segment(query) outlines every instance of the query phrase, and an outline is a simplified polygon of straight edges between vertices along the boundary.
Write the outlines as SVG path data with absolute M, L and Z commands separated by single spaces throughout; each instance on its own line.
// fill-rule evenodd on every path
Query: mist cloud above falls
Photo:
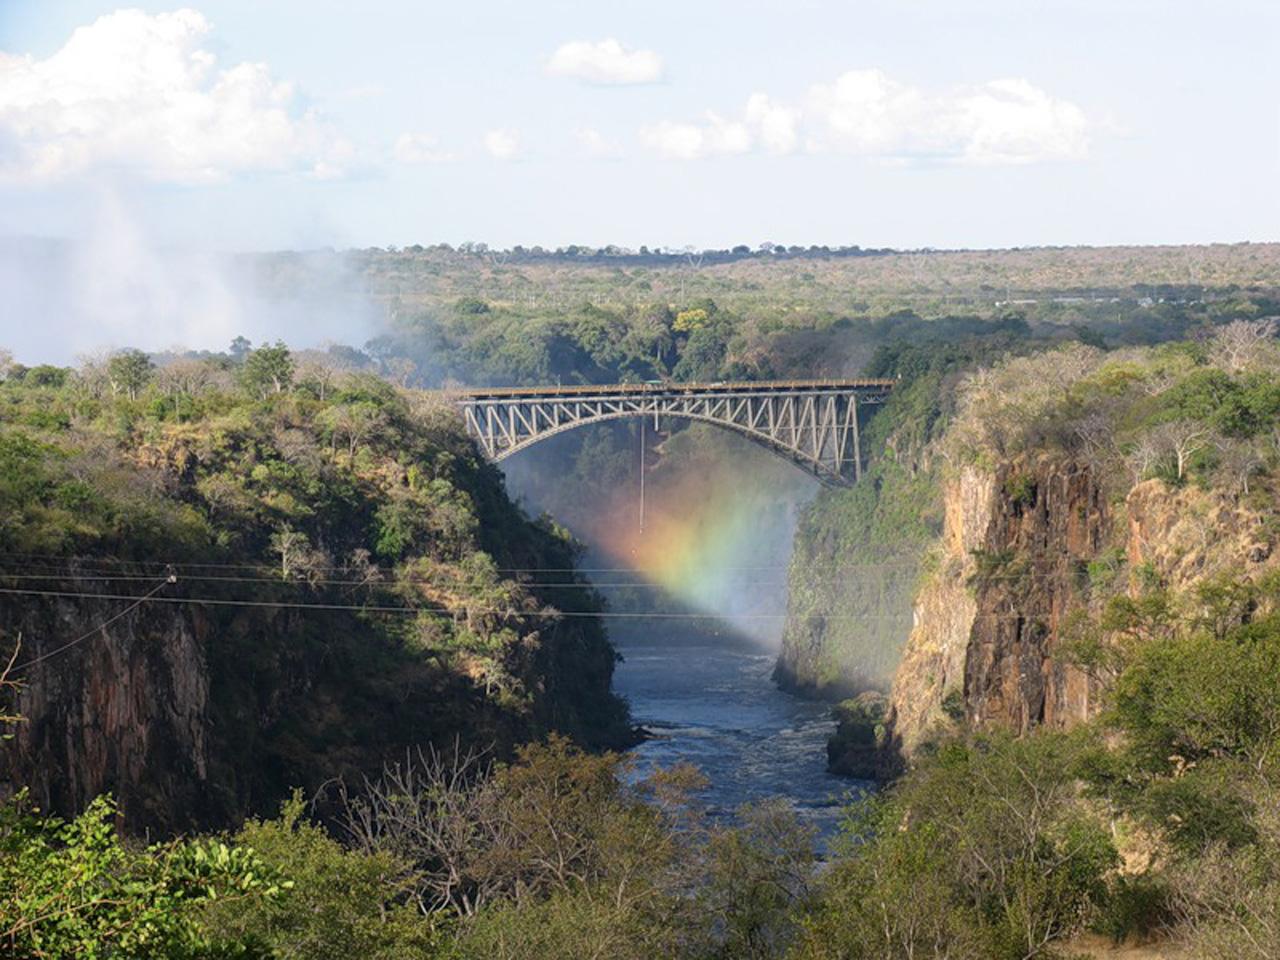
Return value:
M 379 311 L 339 254 L 324 252 L 265 255 L 232 255 L 159 244 L 119 191 L 103 185 L 83 217 L 84 229 L 69 240 L 0 239 L 0 346 L 11 350 L 23 363 L 72 363 L 76 356 L 105 348 L 135 347 L 151 351 L 173 348 L 222 350 L 239 334 L 257 342 L 280 339 L 295 347 L 316 346 L 329 341 L 360 345 L 372 335 Z
M 64 240 L 46 241 L 23 238 L 30 229 L 11 211 L 0 238 L 0 343 L 28 363 L 70 363 L 76 354 L 112 347 L 222 349 L 238 334 L 255 341 L 283 339 L 300 348 L 332 340 L 361 345 L 370 333 L 373 309 L 336 254 L 314 254 L 244 257 L 161 244 L 136 198 L 154 183 L 190 190 L 243 177 L 282 176 L 324 181 L 345 174 L 355 163 L 355 148 L 300 93 L 293 82 L 276 77 L 265 62 L 220 62 L 211 42 L 212 25 L 196 10 L 153 14 L 137 10 L 117 10 L 75 30 L 58 50 L 47 56 L 0 52 L 0 185 L 48 198 L 62 221 L 75 224 Z

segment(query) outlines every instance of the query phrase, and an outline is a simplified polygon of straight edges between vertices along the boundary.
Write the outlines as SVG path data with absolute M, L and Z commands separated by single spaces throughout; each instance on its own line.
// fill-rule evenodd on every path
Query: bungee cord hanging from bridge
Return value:
M 546 438 L 584 425 L 631 417 L 672 417 L 707 422 L 736 432 L 797 464 L 829 486 L 843 486 L 860 479 L 862 466 L 859 417 L 861 408 L 885 402 L 896 381 L 888 379 L 826 379 L 806 380 L 697 383 L 657 383 L 510 388 L 483 388 L 446 391 L 448 397 L 462 412 L 467 430 L 488 459 L 498 462 Z

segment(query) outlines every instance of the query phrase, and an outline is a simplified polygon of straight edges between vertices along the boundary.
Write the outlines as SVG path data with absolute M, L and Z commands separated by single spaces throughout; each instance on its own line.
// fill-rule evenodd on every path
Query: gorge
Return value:
M 749 878 L 798 884 L 770 915 L 797 951 L 816 930 L 877 943 L 876 910 L 913 925 L 921 916 L 986 949 L 1018 921 L 989 902 L 971 909 L 968 861 L 936 862 L 931 851 L 976 845 L 1060 882 L 1042 902 L 1050 941 L 1114 920 L 1123 935 L 1184 901 L 1160 900 L 1144 884 L 1181 884 L 1190 843 L 1264 845 L 1266 781 L 1275 572 L 1277 347 L 1268 295 L 1204 297 L 1163 307 L 1101 304 L 1089 326 L 1050 315 L 792 317 L 755 306 L 594 306 L 529 318 L 509 302 L 468 297 L 406 308 L 411 286 L 399 275 L 399 319 L 366 348 L 236 344 L 223 354 L 125 352 L 72 369 L 7 362 L 0 388 L 0 637 L 14 657 L 1 713 L 21 717 L 0 747 L 0 780 L 14 812 L 26 804 L 69 819 L 109 807 L 125 837 L 182 838 L 225 830 L 303 872 L 276 831 L 309 830 L 347 858 L 397 856 L 418 893 L 391 884 L 374 898 L 444 923 L 478 957 L 490 950 L 490 924 L 540 924 L 541 911 L 641 873 L 696 913 L 676 924 L 624 899 L 593 921 L 634 935 L 720 938 L 744 901 L 719 892 Z M 883 406 L 860 423 L 864 461 L 857 483 L 828 487 L 728 430 L 675 418 L 611 420 L 555 435 L 493 466 L 438 391 L 449 370 L 496 382 L 724 382 L 859 376 L 894 384 Z M 573 824 L 585 881 L 542 874 L 544 835 L 522 816 L 556 810 L 548 822 Z M 904 915 L 892 887 L 918 867 L 939 880 L 935 913 Z M 1021 846 L 989 812 L 1026 803 L 1044 829 Z M 629 843 L 668 845 L 672 856 L 639 868 Z M 1196 702 L 1218 688 L 1193 671 L 1221 665 L 1230 696 Z M 1158 905 L 1114 918 L 1135 884 Z M 407 821 L 460 832 L 403 833 Z M 401 821 L 397 803 L 428 804 Z M 684 847 L 697 876 L 676 870 Z

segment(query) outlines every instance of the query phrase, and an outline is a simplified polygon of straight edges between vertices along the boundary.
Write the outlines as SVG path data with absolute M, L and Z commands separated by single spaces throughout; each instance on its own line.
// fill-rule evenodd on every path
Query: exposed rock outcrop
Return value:
M 1065 647 L 1064 626 L 1071 613 L 1097 603 L 1100 595 L 1090 590 L 1090 572 L 1109 563 L 1125 568 L 1111 590 L 1135 587 L 1140 571 L 1180 591 L 1217 572 L 1242 568 L 1249 577 L 1275 562 L 1265 517 L 1275 509 L 1246 505 L 1245 498 L 1191 486 L 1174 488 L 1157 479 L 1139 483 L 1122 500 L 1110 499 L 1088 466 L 1047 456 L 1002 464 L 994 470 L 967 467 L 945 482 L 946 531 L 928 558 L 929 575 L 916 597 L 913 627 L 893 684 L 888 712 L 885 768 L 893 769 L 893 756 L 909 756 L 934 729 L 961 718 L 976 727 L 1000 726 L 1022 732 L 1039 725 L 1064 729 L 1094 716 L 1101 705 L 1100 681 L 1074 665 Z
M 889 721 L 893 748 L 909 754 L 934 725 L 948 721 L 944 705 L 976 726 L 999 724 L 1022 732 L 1035 725 L 1066 726 L 1090 716 L 1098 707 L 1093 680 L 1060 656 L 1061 625 L 1072 608 L 1083 603 L 1081 579 L 1084 567 L 1105 545 L 1113 522 L 1100 486 L 1087 467 L 1045 459 L 1006 464 L 991 472 L 968 466 L 945 484 L 946 529 L 932 558 L 933 572 L 917 596 L 914 625 L 893 685 Z
M 22 637 L 21 663 L 33 663 L 18 676 L 23 686 L 16 702 L 17 713 L 27 719 L 15 726 L 12 739 L 0 753 L 0 791 L 7 795 L 23 784 L 41 808 L 58 811 L 79 810 L 98 793 L 112 792 L 127 823 L 186 827 L 210 816 L 208 715 L 209 680 L 204 653 L 210 623 L 197 608 L 147 603 L 108 623 L 128 605 L 124 601 L 80 602 L 52 598 L 45 602 L 0 605 L 0 635 Z M 74 578 L 63 581 L 59 589 L 88 593 L 101 592 L 101 583 Z
M 322 618 L 269 604 L 245 608 L 189 603 L 148 602 L 127 613 L 128 601 L 82 598 L 24 598 L 22 603 L 0 603 L 0 638 L 22 637 L 16 713 L 25 718 L 0 747 L 0 797 L 25 787 L 41 809 L 70 816 L 104 791 L 116 797 L 125 829 L 156 834 L 229 826 L 251 814 L 269 814 L 294 785 L 312 793 L 331 778 L 368 776 L 418 746 L 462 744 L 508 756 L 516 745 L 554 728 L 590 745 L 625 747 L 632 735 L 609 690 L 615 653 L 575 621 L 548 627 L 515 650 L 509 666 L 531 693 L 524 704 L 491 696 L 482 681 L 399 645 L 349 611 L 326 611 Z M 99 580 L 73 576 L 59 581 L 58 590 L 82 594 L 110 593 Z M 181 581 L 161 594 L 177 600 L 187 595 Z
M 1174 590 L 1183 589 L 1206 577 L 1231 569 L 1243 569 L 1246 575 L 1254 575 L 1275 563 L 1273 543 L 1277 531 L 1269 529 L 1280 507 L 1268 490 L 1254 490 L 1254 497 L 1236 497 L 1192 486 L 1173 488 L 1154 478 L 1134 486 L 1126 498 L 1127 528 L 1125 534 L 1125 554 L 1132 569 L 1146 565 Z
M 885 721 L 888 702 L 885 696 L 872 690 L 837 705 L 833 712 L 838 722 L 838 733 L 829 739 L 827 744 L 828 768 L 833 773 L 864 780 L 881 780 L 887 773 L 883 766 L 888 757 L 884 749 L 887 732 Z

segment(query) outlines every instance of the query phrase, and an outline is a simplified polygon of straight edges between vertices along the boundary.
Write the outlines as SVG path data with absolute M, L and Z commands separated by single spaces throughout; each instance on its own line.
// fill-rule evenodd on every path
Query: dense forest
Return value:
M 14 956 L 352 957 L 1026 958 L 1079 955 L 1099 942 L 1153 942 L 1172 957 L 1272 958 L 1280 948 L 1276 746 L 1280 744 L 1279 353 L 1273 247 L 1232 248 L 828 256 L 767 251 L 699 262 L 429 248 L 341 255 L 387 314 L 387 326 L 366 345 L 305 350 L 239 341 L 222 353 L 117 351 L 67 368 L 0 362 L 0 641 L 5 645 L 0 862 L 0 941 Z M 698 771 L 681 766 L 640 777 L 620 750 L 634 737 L 625 708 L 608 690 L 615 657 L 598 616 L 609 604 L 574 567 L 582 546 L 557 522 L 527 516 L 430 387 L 444 384 L 746 379 L 857 373 L 898 378 L 891 401 L 867 423 L 868 465 L 861 485 L 818 493 L 799 513 L 778 679 L 797 691 L 843 699 L 832 764 L 885 785 L 848 809 L 840 838 L 827 846 L 783 803 L 755 804 L 727 820 L 704 809 Z M 559 472 L 539 489 L 539 503 L 572 527 L 632 469 L 636 436 L 619 425 L 558 439 Z M 785 473 L 758 469 L 738 449 L 697 443 L 699 428 L 667 425 L 644 452 L 653 475 L 714 469 L 760 474 L 753 511 L 794 495 Z M 281 294 L 314 266 L 281 254 L 253 261 Z

